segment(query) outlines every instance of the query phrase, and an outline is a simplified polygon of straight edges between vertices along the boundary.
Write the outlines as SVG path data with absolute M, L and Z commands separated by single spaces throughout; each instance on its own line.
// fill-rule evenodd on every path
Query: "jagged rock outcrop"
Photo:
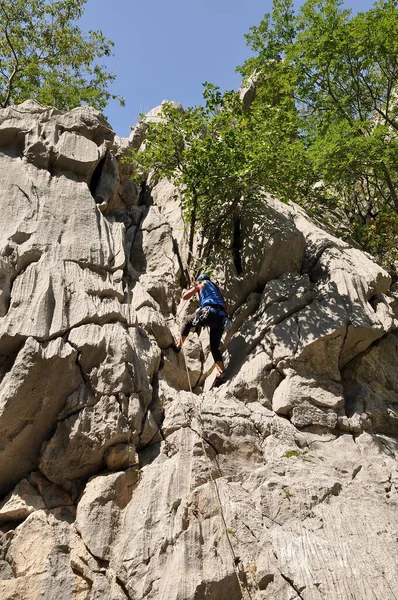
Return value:
M 180 355 L 168 349 L 188 306 L 179 300 L 186 281 L 188 256 L 182 216 L 170 182 L 161 181 L 141 192 L 131 180 L 131 167 L 122 161 L 130 145 L 138 148 L 145 138 L 145 127 L 137 128 L 128 139 L 117 138 L 104 118 L 93 109 L 81 108 L 65 113 L 30 102 L 0 111 L 0 161 L 2 226 L 0 238 L 0 591 L 1 599 L 156 600 L 366 600 L 397 597 L 398 528 L 395 520 L 398 501 L 398 338 L 395 302 L 389 275 L 366 255 L 324 231 L 299 208 L 265 196 L 255 222 L 243 224 L 241 257 L 243 273 L 237 277 L 232 260 L 218 272 L 234 313 L 233 327 L 223 343 L 229 381 L 213 391 L 207 332 L 191 335 Z M 158 118 L 157 108 L 148 117 Z

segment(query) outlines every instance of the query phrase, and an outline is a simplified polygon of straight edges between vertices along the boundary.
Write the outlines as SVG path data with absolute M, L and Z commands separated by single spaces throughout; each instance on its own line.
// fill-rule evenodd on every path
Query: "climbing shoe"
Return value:
M 181 347 L 178 347 L 174 341 L 173 342 L 170 347 L 175 353 L 179 353 L 181 351 Z
M 216 376 L 216 377 L 213 383 L 213 387 L 217 388 L 218 387 L 223 384 L 226 380 L 225 372 L 223 372 Z

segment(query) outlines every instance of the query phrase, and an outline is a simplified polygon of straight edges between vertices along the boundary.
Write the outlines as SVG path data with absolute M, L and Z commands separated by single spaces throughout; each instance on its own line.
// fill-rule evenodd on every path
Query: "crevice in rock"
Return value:
M 319 505 L 326 501 L 326 500 L 332 496 L 338 497 L 341 492 L 343 488 L 341 483 L 337 482 L 336 482 L 330 490 L 326 490 L 324 494 L 321 497 L 317 498 L 313 504 L 311 502 L 311 507 Z
M 263 440 L 271 434 L 269 432 L 266 436 L 265 433 L 265 432 L 260 429 L 257 424 L 253 421 L 252 416 L 251 414 L 249 417 L 248 417 L 254 429 L 261 441 L 261 442 L 265 441 Z
M 62 134 L 66 132 L 78 134 L 77 135 L 95 143 L 100 148 L 103 144 L 107 142 L 112 144 L 114 141 L 114 132 L 106 121 L 104 116 L 102 114 L 93 128 L 94 123 L 90 123 L 91 118 L 89 115 L 87 123 L 85 115 L 81 118 L 85 123 L 86 127 L 81 127 L 80 123 L 78 124 L 66 124 L 65 122 L 61 125 L 57 123 L 56 130 L 58 137 L 56 141 L 58 141 Z
M 242 520 L 242 523 L 257 542 L 261 541 L 259 540 L 261 539 L 257 536 L 255 534 L 249 526 Z
M 114 271 L 118 269 L 108 267 L 105 265 L 101 266 L 90 263 L 83 260 L 69 259 L 64 259 L 63 263 L 73 263 L 79 266 L 83 270 L 88 270 L 102 277 L 106 276 L 106 275 L 114 273 Z
M 88 577 L 83 571 L 84 570 L 80 569 L 76 563 L 71 563 L 71 568 L 73 573 L 78 577 L 87 583 L 89 589 L 88 590 L 91 596 L 91 592 L 93 588 L 93 580 Z
M 341 366 L 340 364 L 341 381 L 343 389 L 344 401 L 344 405 L 342 409 L 346 417 L 350 418 L 357 413 L 361 413 L 366 414 L 367 424 L 362 423 L 362 429 L 369 429 L 369 425 L 372 420 L 372 414 L 368 412 L 366 398 L 363 391 L 367 389 L 368 385 L 355 378 L 355 365 L 375 348 L 377 348 L 384 338 L 392 334 L 388 331 L 384 335 L 378 338 L 363 351 L 357 354 L 348 362 Z M 348 323 L 346 332 L 340 352 L 339 363 L 344 343 L 347 338 L 350 323 Z M 386 384 L 386 389 L 396 394 L 394 387 L 396 385 Z M 388 373 L 384 370 L 382 364 L 379 367 L 384 375 L 387 382 L 389 379 Z M 381 433 L 376 426 L 375 433 Z
M 297 295 L 297 281 L 293 281 L 285 290 L 284 292 L 280 291 L 278 295 L 274 297 L 272 297 L 267 301 L 263 297 L 261 303 L 261 309 L 260 307 L 255 315 L 254 320 L 258 320 L 271 306 L 276 305 L 283 305 L 283 303 L 287 302 Z M 272 280 L 271 282 L 267 282 L 263 287 L 264 288 L 257 293 L 263 293 L 268 283 L 272 283 L 272 281 L 279 281 L 277 280 Z M 308 288 L 307 293 L 311 291 Z M 302 297 L 306 296 L 306 294 L 303 294 Z M 298 309 L 301 310 L 302 306 Z
M 96 203 L 101 203 L 97 201 L 95 195 L 95 191 L 100 180 L 107 155 L 107 151 L 101 159 L 98 162 L 97 166 L 96 166 L 88 184 L 90 192 L 94 199 Z M 102 198 L 101 201 L 102 203 Z
M 242 226 L 242 220 L 240 215 L 234 213 L 233 218 L 233 228 L 231 248 L 232 252 L 233 261 L 234 265 L 237 275 L 243 275 L 243 267 L 242 262 L 241 251 L 243 247 Z
M 20 245 L 29 240 L 32 235 L 32 233 L 17 231 L 12 235 L 10 239 L 15 243 L 18 245 Z
M 259 287 L 259 289 L 253 290 L 249 290 L 245 296 L 237 301 L 230 309 L 229 312 L 231 317 L 234 317 L 241 307 L 242 307 L 248 303 L 248 299 L 251 294 L 255 293 L 262 294 L 266 284 Z M 253 305 L 248 311 L 245 315 L 245 320 L 250 316 L 257 312 L 261 303 L 256 304 L 254 302 Z
M 125 269 L 132 268 L 131 259 L 131 253 L 134 246 L 137 235 L 139 233 L 141 224 L 145 214 L 141 211 L 139 219 L 137 223 L 132 222 L 126 229 L 126 241 L 128 238 L 130 229 L 134 229 L 134 234 L 132 238 L 128 243 L 128 250 L 127 252 L 127 246 L 125 251 L 127 259 L 126 262 Z
M 96 205 L 96 209 L 95 213 L 97 224 L 97 231 L 105 238 L 105 242 L 109 249 L 113 247 L 111 236 L 112 233 L 109 227 L 104 227 L 104 222 L 108 222 L 107 219 L 104 219 L 99 205 Z M 110 252 L 108 262 L 111 264 L 115 257 L 113 253 Z
M 99 572 L 97 573 L 105 574 L 107 569 L 109 568 L 110 562 L 109 560 L 103 559 L 94 555 L 88 547 L 83 538 L 79 530 L 75 527 L 74 532 L 78 535 L 82 542 L 87 552 L 90 556 L 95 562 L 98 566 L 98 570 L 93 570 L 94 573 Z
M 171 236 L 171 230 L 170 226 L 167 222 L 163 222 L 158 225 L 152 225 L 150 229 L 145 228 L 141 228 L 141 231 L 143 231 L 150 234 L 153 232 L 163 228 L 167 228 L 168 229 L 168 233 L 170 233 L 170 238 Z
M 349 330 L 350 324 L 351 326 L 351 321 L 348 321 L 348 323 L 346 325 L 344 336 L 343 335 L 342 340 L 339 354 L 338 361 L 339 366 L 340 364 L 341 358 L 344 347 L 348 336 Z M 348 365 L 344 365 L 344 369 L 346 366 Z M 342 369 L 339 370 L 342 371 Z
M 116 576 L 115 580 L 116 584 L 120 587 L 122 591 L 125 595 L 127 599 L 128 600 L 132 600 L 134 599 L 130 596 L 126 586 L 122 580 L 119 576 Z
M 263 518 L 267 519 L 268 520 L 272 523 L 280 527 L 283 527 L 282 523 L 281 523 L 274 518 L 273 518 L 266 514 L 260 511 L 254 506 L 253 506 L 250 508 Z M 279 509 L 278 507 L 278 511 L 279 513 Z
M 362 465 L 358 465 L 353 471 L 352 473 L 351 480 L 354 480 L 358 474 L 362 469 Z
M 165 251 L 164 254 L 164 258 L 168 260 L 170 262 L 170 266 L 172 271 L 174 270 L 174 263 L 173 258 L 169 256 Z M 151 231 L 153 231 L 152 229 Z
M 19 349 L 18 351 L 11 353 L 8 355 L 0 356 L 0 385 L 7 373 L 9 373 L 12 369 L 19 352 Z
M 206 444 L 214 451 L 216 458 L 219 454 L 219 453 L 215 446 L 214 446 L 210 440 L 205 437 L 204 433 L 201 433 L 189 424 L 188 423 L 188 428 L 200 438 Z M 214 460 L 209 457 L 207 453 L 206 452 L 206 456 L 211 459 L 209 460 Z M 217 467 L 218 469 L 218 464 Z
M 144 444 L 139 443 L 137 447 L 137 452 L 142 451 L 153 445 L 160 443 L 162 440 L 166 445 L 169 444 L 161 428 L 155 419 L 154 420 L 157 427 L 157 431 L 155 431 L 152 437 Z M 141 422 L 145 423 L 146 418 L 149 411 L 149 406 Z M 160 436 L 160 440 L 159 437 L 157 437 Z
M 167 440 L 162 429 L 162 424 L 164 417 L 164 411 L 161 409 L 159 401 L 159 384 L 158 373 L 155 373 L 151 381 L 152 391 L 152 398 L 143 415 L 141 422 L 141 428 L 140 437 L 144 431 L 146 419 L 149 412 L 151 412 L 153 419 L 157 429 L 149 440 L 144 444 L 138 443 L 137 452 L 142 451 L 149 447 L 159 443 L 162 441 L 168 444 Z M 160 424 L 155 417 L 155 411 L 151 409 L 159 406 L 160 410 Z M 160 439 L 156 437 L 160 435 Z
M 62 180 L 66 179 L 74 184 L 77 183 L 81 183 L 87 185 L 87 180 L 88 174 L 76 172 L 75 168 L 71 166 L 68 167 L 64 165 L 60 166 L 58 161 L 58 157 L 51 151 L 49 162 L 46 168 L 51 177 L 55 180 Z
M 118 313 L 111 314 L 100 316 L 95 315 L 84 319 L 68 328 L 59 331 L 51 335 L 47 336 L 40 337 L 36 336 L 30 336 L 34 339 L 40 343 L 43 343 L 51 341 L 68 334 L 74 329 L 80 327 L 84 325 L 88 325 L 92 324 L 101 326 L 107 324 L 120 324 L 124 326 L 124 327 L 128 327 L 128 323 L 125 317 Z
M 142 181 L 140 185 L 140 190 L 138 202 L 138 206 L 148 206 L 151 202 L 151 198 L 150 189 L 148 185 L 147 186 L 146 181 Z
M 62 423 L 66 421 L 86 408 L 90 408 L 98 404 L 99 400 L 97 397 L 96 399 L 93 391 L 93 397 L 94 401 L 89 403 L 81 403 L 75 406 L 69 412 L 65 412 L 65 406 L 60 413 L 57 418 L 57 423 Z M 105 397 L 105 394 L 100 395 Z
M 289 585 L 294 591 L 297 595 L 297 597 L 301 600 L 305 600 L 301 594 L 301 593 L 305 588 L 305 586 L 301 588 L 301 591 L 295 584 L 293 580 L 284 574 L 280 571 L 279 571 L 281 576 Z
M 270 583 L 273 583 L 275 578 L 274 574 L 270 573 L 262 577 L 260 581 L 258 582 L 258 586 L 259 590 L 266 590 L 266 589 Z
M 1 139 L 3 140 L 2 145 L 0 148 L 0 153 L 5 155 L 11 158 L 22 158 L 25 146 L 25 137 L 24 132 L 20 131 L 16 131 L 8 133 L 8 139 L 4 139 L 4 131 Z
M 144 592 L 143 600 L 144 600 L 149 597 L 150 599 L 153 588 L 156 578 L 154 581 L 150 581 Z
M 72 571 L 76 576 L 81 578 L 82 579 L 88 584 L 90 595 L 93 587 L 93 580 L 85 573 L 84 573 L 83 569 L 79 568 L 79 565 L 75 562 L 71 562 L 71 567 Z
M 84 370 L 80 361 L 82 356 L 82 354 L 80 350 L 76 344 L 72 342 L 68 339 L 68 335 L 62 337 L 66 338 L 65 339 L 65 343 L 66 342 L 75 349 L 77 353 L 75 361 L 75 363 L 79 369 L 83 380 L 86 385 L 88 384 L 91 389 L 91 383 Z
M 47 169 L 49 174 L 50 174 L 51 178 L 53 178 L 57 177 L 56 169 L 55 165 L 54 160 L 50 159 L 52 158 L 50 154 L 50 157 Z
M 134 265 L 134 257 L 133 259 L 132 254 L 136 241 L 137 237 L 140 233 L 142 237 L 142 224 L 144 220 L 148 213 L 147 209 L 140 211 L 139 219 L 137 223 L 128 228 L 135 227 L 134 235 L 130 243 L 130 252 L 129 256 L 126 255 L 126 265 L 128 262 L 130 266 L 140 272 L 140 269 L 136 269 Z M 142 247 L 140 247 L 138 252 L 142 253 Z
M 313 248 L 314 244 L 307 242 L 306 247 L 306 256 L 304 257 L 302 271 L 303 274 L 308 274 L 312 282 L 315 283 L 326 273 L 325 267 L 319 264 L 322 256 L 329 248 L 339 248 L 335 241 L 327 239 L 323 241 L 317 249 Z
M 308 441 L 307 440 L 306 445 L 309 448 L 315 444 L 327 444 L 332 443 L 337 439 L 335 438 L 329 438 L 325 439 L 321 439 L 313 441 Z M 277 415 L 281 417 L 283 416 L 281 415 Z
M 387 331 L 381 336 L 376 339 L 363 351 L 357 354 L 347 363 L 341 369 L 342 373 L 354 361 L 359 359 L 357 358 L 364 356 L 369 353 L 372 349 L 376 347 L 388 336 L 393 332 Z M 342 349 L 348 334 L 348 328 L 351 324 L 350 320 L 347 325 L 347 328 L 342 345 Z M 383 370 L 383 372 L 386 376 L 386 372 Z
M 298 305 L 296 305 L 279 317 L 275 318 L 272 322 L 265 326 L 254 338 L 252 342 L 247 349 L 247 355 L 250 354 L 263 339 L 268 331 L 272 328 L 286 320 L 294 315 L 313 302 L 314 298 L 313 293 L 302 296 L 302 302 Z
M 187 411 L 181 403 L 181 407 L 184 414 L 187 422 L 187 426 L 203 443 L 208 445 L 212 449 L 214 453 L 214 457 L 213 458 L 208 455 L 204 446 L 203 448 L 207 458 L 213 463 L 214 463 L 219 473 L 220 478 L 222 476 L 220 467 L 219 466 L 217 458 L 219 455 L 217 448 L 213 444 L 206 436 L 204 429 L 203 421 L 201 416 L 198 411 L 191 407 Z M 197 419 L 199 427 L 196 429 L 191 425 L 193 417 Z
M 43 254 L 38 250 L 31 249 L 29 252 L 25 253 L 20 257 L 18 259 L 17 266 L 18 268 L 16 273 L 16 277 L 20 276 L 25 272 L 28 267 L 35 263 L 39 262 Z
M 7 549 L 3 556 L 0 557 L 9 567 L 11 571 L 12 575 L 14 579 L 18 578 L 18 573 L 17 575 L 16 569 L 12 561 L 8 560 L 7 558 L 8 546 Z M 17 525 L 21 524 L 19 523 L 16 524 L 14 528 L 15 529 Z M 9 543 L 11 542 L 11 538 L 9 538 L 10 542 Z
M 1 522 L 0 527 L 0 532 L 3 533 L 7 533 L 11 531 L 15 531 L 28 517 L 29 515 L 24 516 L 18 519 L 17 518 L 7 521 L 5 521 Z M 3 501 L 8 494 L 13 488 L 7 493 L 2 494 L 4 495 L 0 495 L 0 500 Z
M 48 286 L 47 295 L 46 310 L 46 330 L 50 332 L 56 305 L 56 301 L 52 283 L 52 278 L 50 274 Z
M 15 184 L 16 186 L 27 200 L 29 205 L 31 206 L 32 204 L 31 200 L 28 194 L 20 185 L 16 184 Z
M 181 256 L 180 254 L 177 240 L 172 236 L 172 240 L 173 250 L 177 258 L 180 270 L 181 273 L 179 282 L 182 289 L 186 289 L 188 287 L 188 283 L 189 279 L 188 273 L 184 268 Z

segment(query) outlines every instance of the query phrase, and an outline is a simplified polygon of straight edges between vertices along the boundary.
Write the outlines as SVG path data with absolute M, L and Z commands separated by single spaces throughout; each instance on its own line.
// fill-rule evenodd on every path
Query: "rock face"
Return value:
M 81 108 L 65 113 L 30 102 L 0 111 L 0 161 L 2 226 L 0 235 L 0 599 L 91 600 L 329 600 L 397 598 L 398 528 L 396 517 L 398 501 L 398 325 L 389 275 L 366 255 L 321 230 L 299 207 L 264 197 L 264 214 L 243 233 L 242 275 L 237 276 L 230 261 L 219 276 L 233 310 L 233 327 L 223 345 L 229 381 L 213 391 L 207 332 L 192 334 L 178 356 L 168 348 L 188 307 L 180 299 L 187 272 L 187 250 L 181 214 L 170 183 L 162 180 L 141 194 L 130 178 L 131 168 L 121 161 L 130 144 L 138 148 L 145 138 L 145 127 L 133 132 L 129 140 L 116 138 L 103 117 L 91 108 Z M 157 118 L 157 108 L 147 118 Z

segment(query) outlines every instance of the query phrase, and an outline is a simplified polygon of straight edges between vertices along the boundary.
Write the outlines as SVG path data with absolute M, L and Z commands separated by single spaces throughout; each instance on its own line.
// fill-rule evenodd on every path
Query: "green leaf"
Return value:
M 123 99 L 113 95 L 108 90 L 108 86 L 116 79 L 99 60 L 112 55 L 113 42 L 105 38 L 101 31 L 91 31 L 86 35 L 76 24 L 83 13 L 85 0 L 13 0 L 12 2 L 0 1 L 0 103 L 2 107 L 22 102 L 30 97 L 44 104 L 54 105 L 61 109 L 69 109 L 82 104 L 89 104 L 99 109 L 103 109 L 111 98 L 118 99 L 123 105 Z

